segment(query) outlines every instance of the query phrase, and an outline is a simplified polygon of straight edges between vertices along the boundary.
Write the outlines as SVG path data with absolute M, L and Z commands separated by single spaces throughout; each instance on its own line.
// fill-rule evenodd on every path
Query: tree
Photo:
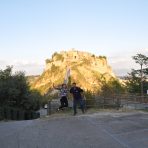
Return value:
M 136 54 L 138 55 L 132 57 L 135 61 L 137 63 L 140 65 L 140 76 L 141 82 L 140 80 L 141 84 L 141 96 L 143 96 L 143 66 L 147 66 L 148 64 L 148 57 L 144 55 L 140 54 Z
M 133 69 L 132 68 L 132 72 L 127 74 L 129 75 L 125 77 L 126 81 L 127 88 L 128 92 L 133 93 L 139 93 L 140 95 L 140 82 L 141 80 L 139 76 L 139 73 Z
M 8 66 L 7 67 L 5 70 L 0 70 L 0 106 L 10 106 L 16 108 L 18 108 L 26 110 L 26 109 L 31 110 L 36 110 L 39 105 L 39 97 L 41 97 L 42 96 L 38 93 L 34 91 L 31 91 L 29 85 L 25 76 L 24 72 L 17 72 L 13 74 L 12 73 L 12 67 Z
M 112 78 L 108 81 L 105 80 L 103 81 L 102 82 L 101 95 L 105 96 L 109 96 L 117 94 L 120 94 L 124 92 L 125 90 L 124 86 L 119 82 L 120 81 L 114 78 Z
M 128 92 L 132 93 L 136 93 L 141 94 L 141 77 L 140 70 L 136 70 L 132 69 L 131 73 L 128 73 L 128 76 L 125 77 L 126 81 L 126 84 Z M 147 78 L 148 74 L 146 69 L 143 69 L 143 91 L 145 94 L 148 89 L 148 83 Z

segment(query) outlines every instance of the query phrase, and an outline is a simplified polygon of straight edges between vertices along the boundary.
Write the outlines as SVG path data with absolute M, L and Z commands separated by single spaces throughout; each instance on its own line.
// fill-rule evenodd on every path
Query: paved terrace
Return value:
M 59 117 L 48 117 L 41 119 L 26 121 L 0 122 L 0 148 L 148 148 L 148 114 L 141 112 L 121 113 L 111 112 L 113 113 L 107 112 L 101 112 L 93 114 L 89 115 L 89 114 L 73 116 Z

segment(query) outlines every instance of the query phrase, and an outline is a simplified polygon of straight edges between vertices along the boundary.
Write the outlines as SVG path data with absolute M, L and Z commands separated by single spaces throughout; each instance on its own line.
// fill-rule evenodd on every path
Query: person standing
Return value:
M 77 113 L 77 106 L 79 103 L 82 111 L 83 114 L 84 112 L 84 105 L 82 96 L 83 90 L 84 89 L 80 89 L 82 88 L 76 86 L 76 83 L 73 83 L 71 88 L 70 91 L 70 92 L 73 96 L 73 103 L 74 115 L 78 114 Z
M 63 109 L 64 107 L 68 107 L 68 101 L 67 96 L 68 92 L 67 85 L 66 84 L 62 84 L 61 87 L 55 87 L 53 83 L 53 88 L 59 90 L 60 92 L 60 101 L 61 105 L 60 105 L 59 109 Z

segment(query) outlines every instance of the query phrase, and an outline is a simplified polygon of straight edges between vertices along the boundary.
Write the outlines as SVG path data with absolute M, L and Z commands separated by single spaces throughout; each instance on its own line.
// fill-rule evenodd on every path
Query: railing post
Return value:
M 121 105 L 121 99 L 119 98 L 117 98 L 117 103 L 116 101 L 117 105 L 116 103 L 117 107 L 117 110 L 119 110 Z
M 51 100 L 48 101 L 47 111 L 47 115 L 51 115 Z

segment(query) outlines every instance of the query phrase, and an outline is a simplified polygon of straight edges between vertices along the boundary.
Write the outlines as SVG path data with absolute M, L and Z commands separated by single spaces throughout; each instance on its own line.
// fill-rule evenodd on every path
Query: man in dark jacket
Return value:
M 77 113 L 77 105 L 79 102 L 82 111 L 84 114 L 84 105 L 82 95 L 81 93 L 83 93 L 83 90 L 79 87 L 76 86 L 76 83 L 71 84 L 73 85 L 70 90 L 70 92 L 73 96 L 73 103 L 74 115 L 78 114 Z

